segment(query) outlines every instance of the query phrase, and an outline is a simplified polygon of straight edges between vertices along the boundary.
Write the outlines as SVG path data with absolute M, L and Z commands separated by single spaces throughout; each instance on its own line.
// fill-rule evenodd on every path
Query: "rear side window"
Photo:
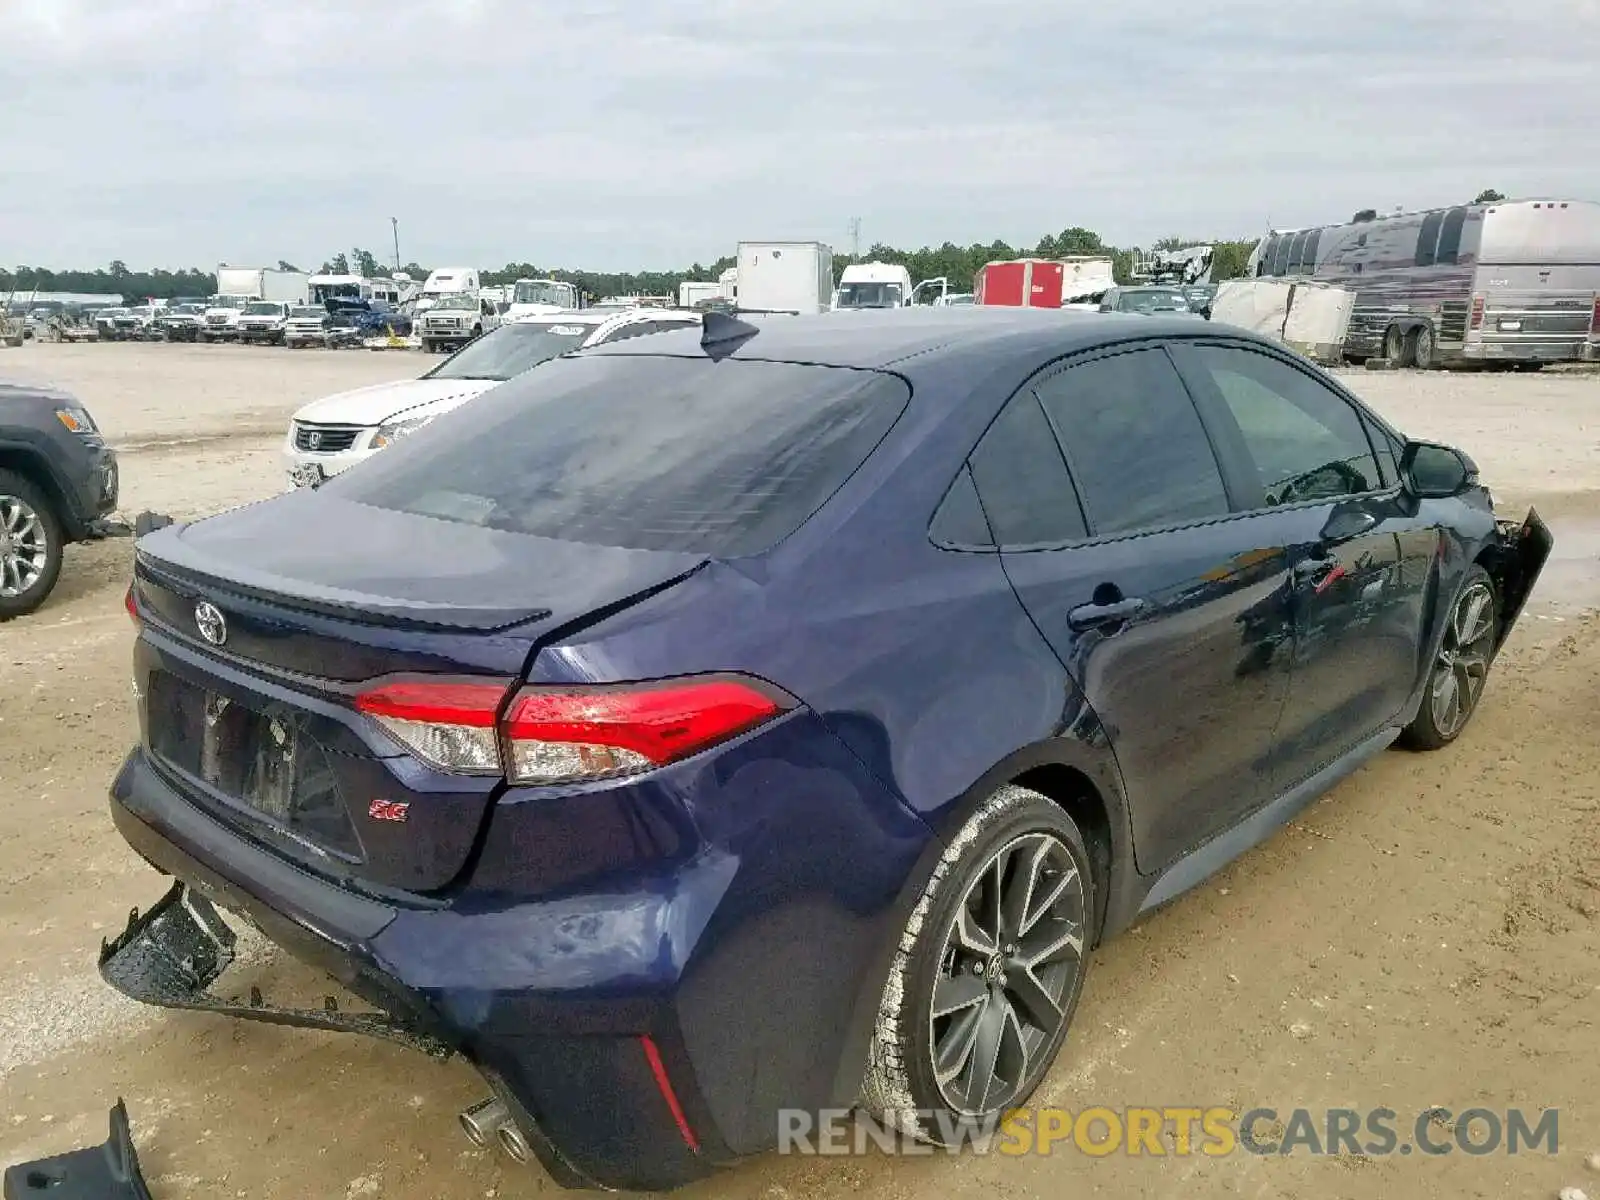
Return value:
M 324 488 L 347 499 L 393 510 L 538 536 L 621 547 L 734 556 L 760 552 L 794 531 L 858 468 L 902 413 L 910 395 L 904 380 L 886 373 L 800 364 L 644 356 L 595 355 L 556 359 L 452 412 Z
M 1440 231 L 1443 218 L 1441 213 L 1431 213 L 1424 218 L 1420 228 L 1414 262 L 1416 266 L 1431 266 L 1437 262 L 1437 244 L 1440 239 Z
M 1230 510 L 1218 463 L 1194 405 L 1166 354 L 1158 348 L 1113 355 L 1072 366 L 1038 385 L 1038 398 L 1062 439 L 1093 533 L 1106 535 L 1221 516 Z
M 965 466 L 951 485 L 930 526 L 930 537 L 936 544 L 953 549 L 990 547 L 994 543 L 969 470 Z
M 1467 212 L 1462 206 L 1449 210 L 1444 217 L 1438 242 L 1437 261 L 1439 265 L 1454 265 L 1458 263 L 1461 240 Z
M 992 425 L 970 457 L 970 467 L 994 541 L 1003 548 L 1015 548 L 1083 539 L 1088 535 L 1079 502 L 1055 438 L 1034 394 L 1025 390 L 1013 398 Z

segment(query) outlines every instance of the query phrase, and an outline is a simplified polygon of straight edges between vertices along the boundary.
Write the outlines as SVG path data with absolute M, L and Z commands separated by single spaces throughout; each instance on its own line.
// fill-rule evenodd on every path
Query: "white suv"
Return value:
M 673 329 L 698 328 L 702 322 L 699 313 L 656 309 L 630 309 L 622 312 L 585 310 L 527 317 L 505 324 L 468 345 L 418 379 L 371 386 L 319 399 L 294 413 L 283 449 L 290 488 L 319 484 L 491 388 L 568 351 Z

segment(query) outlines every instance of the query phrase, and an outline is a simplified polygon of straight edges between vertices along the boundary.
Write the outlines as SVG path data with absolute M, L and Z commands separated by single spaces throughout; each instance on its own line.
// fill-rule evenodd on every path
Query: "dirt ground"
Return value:
M 1117 1196 L 1182 1197 L 1542 1197 L 1573 1184 L 1600 1196 L 1600 1176 L 1584 1164 L 1600 1146 L 1600 737 L 1600 375 L 1431 375 L 1349 372 L 1345 380 L 1409 433 L 1451 440 L 1471 451 L 1508 512 L 1535 501 L 1557 530 L 1557 556 L 1493 676 L 1482 708 L 1460 744 L 1432 756 L 1387 752 L 1218 877 L 1097 953 L 1072 1038 L 1035 1102 L 1060 1106 L 1390 1107 L 1408 1119 L 1428 1107 L 1559 1109 L 1559 1154 L 1422 1157 L 1087 1157 L 1069 1148 L 1052 1157 L 766 1158 L 687 1190 L 689 1200 Z M 127 675 L 132 632 L 120 602 L 130 569 L 128 542 L 75 547 L 54 600 L 33 617 L 0 626 L 0 964 L 0 1106 L 0 1165 L 103 1140 L 109 1103 L 126 1096 L 147 1177 L 157 1198 L 521 1197 L 557 1191 L 545 1176 L 466 1145 L 453 1118 L 483 1091 L 469 1070 L 367 1041 L 145 1009 L 110 993 L 94 971 L 96 947 L 166 887 L 116 836 L 105 813 L 105 788 L 135 734 Z M 422 372 L 420 354 L 249 350 L 228 347 L 47 345 L 0 353 L 0 374 L 58 381 L 77 393 L 124 452 L 125 507 L 196 516 L 273 494 L 282 485 L 277 453 L 287 415 L 307 398 Z M 316 986 L 296 965 L 267 956 L 255 977 Z

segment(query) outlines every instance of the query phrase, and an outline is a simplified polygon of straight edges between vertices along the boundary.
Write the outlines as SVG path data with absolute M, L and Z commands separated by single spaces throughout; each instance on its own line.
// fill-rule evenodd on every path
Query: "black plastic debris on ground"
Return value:
M 4 1174 L 4 1200 L 153 1200 L 141 1176 L 124 1103 L 120 1098 L 110 1112 L 110 1133 L 107 1141 L 101 1145 L 9 1167 Z

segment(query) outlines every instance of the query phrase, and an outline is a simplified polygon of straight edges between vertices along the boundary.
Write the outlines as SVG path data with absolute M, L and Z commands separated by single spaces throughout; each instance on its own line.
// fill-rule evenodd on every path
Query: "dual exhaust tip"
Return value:
M 518 1128 L 505 1104 L 498 1098 L 490 1097 L 463 1111 L 458 1118 L 465 1135 L 478 1148 L 487 1149 L 496 1144 L 517 1163 L 526 1165 L 533 1161 L 532 1151 L 522 1131 Z

